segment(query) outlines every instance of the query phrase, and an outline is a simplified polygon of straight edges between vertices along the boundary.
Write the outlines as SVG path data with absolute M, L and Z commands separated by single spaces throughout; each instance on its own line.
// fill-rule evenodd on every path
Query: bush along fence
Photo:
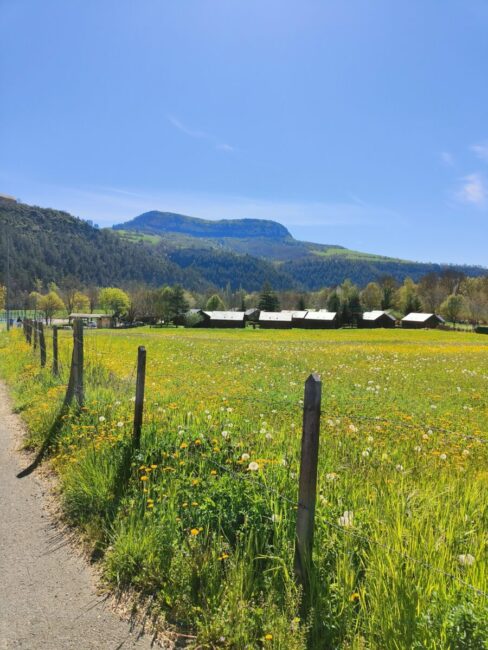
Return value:
M 290 493 L 284 494 L 275 489 L 273 485 L 263 480 L 261 487 L 288 510 L 294 518 L 294 549 L 293 572 L 297 586 L 302 593 L 300 619 L 305 621 L 313 609 L 317 586 L 317 573 L 314 558 L 314 533 L 316 528 L 317 482 L 319 458 L 321 417 L 325 415 L 330 418 L 338 415 L 322 411 L 322 384 L 319 375 L 311 374 L 305 382 L 302 409 L 302 429 L 297 492 L 297 498 L 290 498 Z M 449 572 L 424 559 L 405 552 L 402 547 L 386 545 L 382 539 L 370 537 L 367 530 L 358 530 L 352 524 L 353 513 L 346 511 L 338 521 L 328 519 L 320 512 L 320 522 L 336 534 L 362 544 L 369 548 L 376 546 L 379 553 L 384 552 L 399 558 L 403 566 L 440 576 L 470 591 L 475 596 L 486 600 L 488 593 L 467 581 L 462 573 Z M 125 471 L 117 474 L 119 482 L 130 481 L 131 470 L 127 468 L 137 466 L 141 461 L 139 452 L 144 419 L 147 356 L 145 347 L 139 345 L 134 370 L 136 374 L 133 412 L 132 435 L 129 461 Z M 66 391 L 62 409 L 70 407 L 76 411 L 83 409 L 85 402 L 85 341 L 82 321 L 74 320 L 73 343 Z M 26 319 L 23 326 L 26 340 L 32 347 L 42 367 L 47 366 L 47 355 L 44 329 L 41 323 Z M 52 374 L 59 379 L 61 367 L 59 358 L 58 331 L 55 326 L 52 331 Z M 215 469 L 239 481 L 247 481 L 247 475 L 209 457 L 205 461 L 214 465 Z M 166 452 L 177 455 L 182 445 L 176 445 L 174 449 L 167 448 Z M 470 437 L 478 444 L 485 444 L 487 439 Z M 438 429 L 447 435 L 458 436 L 463 434 Z M 388 422 L 386 418 L 369 418 L 376 422 Z M 359 422 L 368 420 L 351 414 Z M 402 421 L 402 428 L 410 426 Z

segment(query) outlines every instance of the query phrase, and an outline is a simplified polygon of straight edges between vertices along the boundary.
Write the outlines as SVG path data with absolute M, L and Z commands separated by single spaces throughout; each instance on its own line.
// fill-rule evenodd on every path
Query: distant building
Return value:
M 296 327 L 300 328 L 303 327 L 303 323 L 306 316 L 308 312 L 308 310 L 297 310 L 292 312 L 292 327 Z
M 271 312 L 261 311 L 259 317 L 259 322 L 260 328 L 267 329 L 291 329 L 292 325 L 292 316 L 293 312 Z
M 401 322 L 403 328 L 415 329 L 430 328 L 435 328 L 445 323 L 444 319 L 439 315 L 430 313 L 410 313 L 403 318 Z
M 251 308 L 249 309 L 248 309 L 244 312 L 246 321 L 254 322 L 258 322 L 259 320 L 260 310 L 257 308 Z
M 301 326 L 306 329 L 333 329 L 339 327 L 339 321 L 337 312 L 330 312 L 326 310 L 321 310 L 317 311 L 308 311 Z
M 394 328 L 396 323 L 395 317 L 385 311 L 377 310 L 364 312 L 361 318 L 358 319 L 358 326 L 362 328 Z
M 81 319 L 86 326 L 90 323 L 95 323 L 98 328 L 110 328 L 115 326 L 115 324 L 113 316 L 106 314 L 97 314 L 75 313 L 71 313 L 68 318 L 70 323 L 75 319 Z
M 209 311 L 205 310 L 201 312 L 204 318 L 199 327 L 224 328 L 241 328 L 245 327 L 245 312 L 241 311 Z

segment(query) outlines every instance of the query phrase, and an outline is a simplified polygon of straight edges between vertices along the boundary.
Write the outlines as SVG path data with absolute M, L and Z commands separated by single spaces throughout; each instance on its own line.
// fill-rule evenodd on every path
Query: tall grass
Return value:
M 62 501 L 67 519 L 80 527 L 102 563 L 106 582 L 118 588 L 133 587 L 154 597 L 155 607 L 172 621 L 193 632 L 200 648 L 433 648 L 487 648 L 488 582 L 486 555 L 487 508 L 488 366 L 488 345 L 483 337 L 459 333 L 351 331 L 331 332 L 208 332 L 139 330 L 127 333 L 90 332 L 86 334 L 87 400 L 83 412 L 70 411 L 51 444 L 51 460 L 60 475 Z M 311 607 L 305 612 L 292 573 L 303 381 L 310 371 L 320 371 L 324 385 L 322 426 Z M 18 406 L 30 427 L 29 445 L 40 445 L 51 428 L 62 398 L 66 374 L 57 381 L 40 369 L 19 333 L 0 337 L 0 370 L 13 387 Z M 148 349 L 147 397 L 141 447 L 134 450 L 131 437 L 134 362 L 138 343 Z M 69 332 L 61 340 L 61 357 L 69 360 Z

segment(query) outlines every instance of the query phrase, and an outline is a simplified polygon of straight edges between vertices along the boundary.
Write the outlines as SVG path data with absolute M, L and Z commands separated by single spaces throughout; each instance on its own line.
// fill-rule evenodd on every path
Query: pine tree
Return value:
M 263 286 L 260 294 L 258 308 L 262 311 L 268 311 L 272 312 L 279 311 L 280 306 L 278 298 L 276 294 L 273 290 L 270 284 L 266 282 Z

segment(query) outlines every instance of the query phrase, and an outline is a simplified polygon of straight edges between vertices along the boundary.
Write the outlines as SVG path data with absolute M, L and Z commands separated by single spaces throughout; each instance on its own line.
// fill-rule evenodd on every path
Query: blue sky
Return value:
M 299 238 L 417 260 L 488 264 L 488 2 L 481 0 L 62 0 L 0 0 L 0 89 L 0 190 L 30 203 L 63 209 L 103 225 L 121 222 L 149 209 L 170 210 L 207 218 L 259 217 L 279 220 Z

